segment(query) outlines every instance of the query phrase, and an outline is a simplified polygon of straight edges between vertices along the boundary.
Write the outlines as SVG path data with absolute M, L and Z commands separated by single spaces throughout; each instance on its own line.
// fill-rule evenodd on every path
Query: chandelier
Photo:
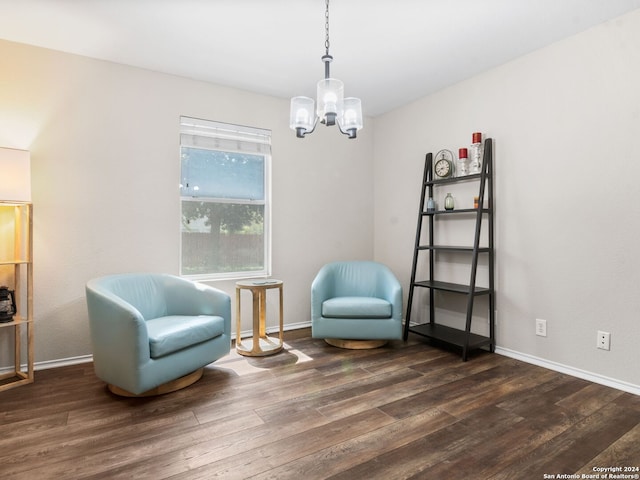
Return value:
M 315 130 L 318 120 L 327 126 L 338 125 L 339 130 L 350 138 L 356 138 L 357 131 L 363 127 L 361 100 L 353 97 L 344 98 L 344 86 L 343 82 L 330 76 L 330 64 L 334 58 L 329 54 L 329 0 L 326 0 L 325 21 L 325 54 L 320 58 L 324 64 L 325 77 L 317 83 L 317 107 L 314 112 L 314 101 L 311 97 L 298 96 L 291 98 L 290 115 L 290 128 L 296 131 L 296 137 L 301 138 Z

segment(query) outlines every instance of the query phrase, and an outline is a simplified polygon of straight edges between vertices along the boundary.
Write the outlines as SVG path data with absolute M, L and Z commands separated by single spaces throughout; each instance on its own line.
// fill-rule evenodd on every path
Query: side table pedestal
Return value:
M 283 349 L 283 282 L 279 280 L 256 280 L 254 281 L 242 281 L 236 282 L 236 350 L 238 354 L 245 356 L 264 356 L 274 354 Z M 266 305 L 267 291 L 271 289 L 277 289 L 279 293 L 279 335 L 278 339 L 270 337 L 266 334 Z M 252 292 L 253 310 L 252 337 L 243 341 L 240 337 L 241 327 L 241 294 L 242 290 L 248 290 Z

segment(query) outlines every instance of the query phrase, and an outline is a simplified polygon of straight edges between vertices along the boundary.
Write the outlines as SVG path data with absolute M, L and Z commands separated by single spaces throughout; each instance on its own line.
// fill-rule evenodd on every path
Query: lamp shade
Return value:
M 352 129 L 359 130 L 363 128 L 363 120 L 361 102 L 360 98 L 348 97 L 344 99 L 344 109 L 342 117 L 339 119 L 342 130 L 348 130 Z
M 327 78 L 319 81 L 317 85 L 317 115 L 326 122 L 327 125 L 334 125 L 336 117 L 342 114 L 344 97 L 344 85 L 342 81 L 332 78 Z
M 315 121 L 314 100 L 308 97 L 302 96 L 298 96 L 291 99 L 290 110 L 290 128 L 295 130 L 299 128 L 305 131 L 309 131 L 313 129 Z
M 31 202 L 30 155 L 29 151 L 7 148 L 0 148 L 0 201 Z

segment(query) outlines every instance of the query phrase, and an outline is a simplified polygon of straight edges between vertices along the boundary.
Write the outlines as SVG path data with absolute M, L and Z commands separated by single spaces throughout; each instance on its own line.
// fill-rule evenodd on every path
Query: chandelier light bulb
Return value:
M 309 115 L 307 111 L 303 109 L 299 109 L 296 113 L 296 119 L 295 123 L 299 125 L 301 124 L 304 125 L 308 124 L 309 120 Z
M 337 96 L 332 92 L 327 92 L 324 99 L 325 109 L 325 113 L 329 111 L 336 113 L 337 106 Z
M 347 110 L 345 110 L 344 115 L 344 125 L 348 125 L 353 123 L 355 121 L 356 117 L 356 113 L 351 109 Z

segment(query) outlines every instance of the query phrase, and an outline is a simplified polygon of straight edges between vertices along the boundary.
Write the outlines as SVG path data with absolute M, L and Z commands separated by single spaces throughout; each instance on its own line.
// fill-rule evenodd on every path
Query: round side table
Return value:
M 249 356 L 264 356 L 274 354 L 283 349 L 283 282 L 280 280 L 268 279 L 270 280 L 256 280 L 240 281 L 236 282 L 236 350 L 240 355 Z M 267 291 L 271 289 L 278 289 L 279 293 L 279 337 L 277 340 L 266 335 L 266 305 Z M 241 327 L 241 294 L 242 290 L 248 290 L 252 292 L 253 308 L 252 340 L 244 340 L 248 343 L 245 345 L 240 337 Z

